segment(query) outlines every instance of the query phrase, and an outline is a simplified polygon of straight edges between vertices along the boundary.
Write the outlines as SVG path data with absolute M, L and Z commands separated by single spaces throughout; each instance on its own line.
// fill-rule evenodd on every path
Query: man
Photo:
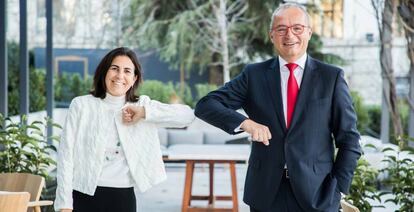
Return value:
M 212 92 L 198 102 L 195 111 L 196 116 L 232 134 L 244 131 L 251 135 L 253 141 L 245 184 L 244 200 L 250 207 L 251 211 L 333 211 L 338 212 L 341 193 L 348 193 L 357 161 L 361 154 L 359 143 L 359 134 L 356 128 L 356 118 L 348 88 L 341 69 L 316 60 L 307 55 L 306 51 L 312 32 L 309 15 L 301 5 L 291 3 L 282 5 L 273 13 L 269 36 L 279 57 L 259 63 L 247 65 L 241 74 L 218 90 Z M 245 117 L 234 110 L 243 108 L 249 117 Z M 334 158 L 335 146 L 338 150 L 336 158 Z

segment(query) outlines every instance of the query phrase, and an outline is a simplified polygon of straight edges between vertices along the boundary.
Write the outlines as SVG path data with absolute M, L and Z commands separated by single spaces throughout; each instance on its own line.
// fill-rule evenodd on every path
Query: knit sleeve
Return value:
M 61 139 L 58 150 L 57 171 L 57 184 L 56 197 L 54 206 L 56 211 L 58 211 L 61 209 L 72 209 L 73 207 L 72 191 L 73 191 L 72 181 L 73 177 L 73 151 L 76 136 L 77 132 L 77 125 L 79 121 L 80 116 L 79 116 L 81 108 L 80 107 L 78 98 L 74 98 L 71 102 L 61 136 Z
M 146 121 L 154 123 L 161 127 L 184 127 L 189 125 L 195 118 L 193 110 L 189 106 L 180 104 L 166 104 L 155 100 L 151 100 L 148 96 L 141 96 L 143 104 L 145 111 Z

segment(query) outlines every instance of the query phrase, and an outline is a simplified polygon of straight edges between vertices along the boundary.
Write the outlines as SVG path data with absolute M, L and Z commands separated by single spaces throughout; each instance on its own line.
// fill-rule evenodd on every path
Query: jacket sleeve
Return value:
M 160 127 L 174 127 L 181 128 L 187 126 L 193 122 L 195 118 L 193 110 L 189 106 L 185 105 L 177 104 L 166 104 L 155 100 L 151 100 L 148 96 L 141 96 L 145 110 L 145 119 L 146 121 L 154 123 Z
M 207 96 L 203 97 L 197 104 L 195 108 L 195 115 L 206 122 L 223 130 L 230 134 L 236 134 L 235 129 L 248 117 L 246 117 L 235 110 L 242 108 L 243 104 L 244 104 L 247 97 L 247 93 L 248 81 L 247 70 L 249 66 L 248 65 L 242 73 L 219 89 L 215 91 L 210 92 Z
M 360 137 L 356 127 L 357 119 L 352 103 L 352 99 L 350 95 L 348 87 L 344 79 L 342 69 L 337 77 L 333 98 L 333 129 L 332 129 L 335 141 L 335 145 L 338 150 L 334 165 L 333 174 L 337 180 L 339 190 L 343 193 L 347 194 L 349 190 L 357 163 L 357 161 L 361 155 L 361 148 L 359 142 Z
M 73 207 L 72 191 L 73 191 L 72 183 L 73 175 L 73 151 L 75 140 L 75 136 L 77 133 L 77 124 L 79 117 L 80 107 L 78 103 L 76 97 L 70 105 L 69 109 L 63 129 L 61 136 L 61 139 L 58 150 L 57 171 L 57 184 L 56 197 L 54 206 L 56 211 L 64 208 L 68 209 L 72 209 Z

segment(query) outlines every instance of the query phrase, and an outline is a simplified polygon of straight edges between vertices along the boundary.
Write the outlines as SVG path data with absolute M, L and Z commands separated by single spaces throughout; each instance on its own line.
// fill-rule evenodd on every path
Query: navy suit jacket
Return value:
M 234 130 L 247 118 L 234 110 L 243 108 L 251 120 L 269 127 L 272 136 L 269 147 L 259 142 L 253 142 L 248 167 L 243 201 L 254 208 L 261 210 L 268 210 L 276 196 L 283 172 L 284 164 L 288 167 L 292 189 L 299 204 L 306 211 L 330 211 L 340 200 L 340 192 L 348 193 L 357 161 L 361 154 L 359 142 L 359 134 L 356 127 L 356 115 L 354 111 L 350 94 L 341 69 L 321 62 L 308 56 L 305 67 L 304 73 L 292 119 L 291 127 L 287 129 L 285 124 L 281 91 L 281 81 L 278 58 L 274 58 L 260 63 L 250 64 L 246 66 L 242 73 L 219 89 L 210 93 L 198 102 L 195 111 L 196 116 L 213 125 L 231 134 L 235 134 Z M 338 150 L 335 158 L 335 146 Z

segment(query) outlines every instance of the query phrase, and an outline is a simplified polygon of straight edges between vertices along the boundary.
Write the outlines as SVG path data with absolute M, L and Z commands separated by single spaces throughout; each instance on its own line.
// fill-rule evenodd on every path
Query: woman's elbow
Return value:
M 190 125 L 195 119 L 194 111 L 190 107 L 186 105 L 185 107 L 184 114 L 182 117 L 184 118 L 183 121 L 185 125 L 186 126 Z

